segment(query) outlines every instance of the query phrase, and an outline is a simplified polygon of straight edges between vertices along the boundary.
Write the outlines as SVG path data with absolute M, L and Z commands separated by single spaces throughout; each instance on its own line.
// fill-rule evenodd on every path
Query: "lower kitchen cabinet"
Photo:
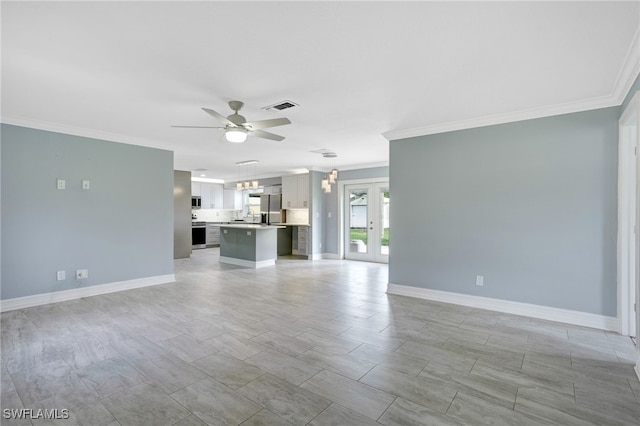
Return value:
M 206 247 L 213 247 L 220 246 L 220 224 L 213 224 L 207 223 L 206 236 Z
M 308 238 L 308 226 L 298 226 L 294 227 L 292 235 L 292 254 L 297 255 L 301 255 L 305 256 L 308 255 L 308 246 L 307 242 Z
M 309 227 L 305 225 L 288 225 L 282 229 L 278 229 L 277 236 L 277 254 L 280 256 L 287 255 L 308 256 L 309 254 L 308 242 L 309 232 Z

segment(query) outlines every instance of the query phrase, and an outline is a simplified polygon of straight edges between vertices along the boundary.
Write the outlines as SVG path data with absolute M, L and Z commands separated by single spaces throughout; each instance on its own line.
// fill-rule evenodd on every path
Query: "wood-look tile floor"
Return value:
M 195 251 L 190 259 L 176 260 L 176 283 L 144 288 L 3 313 L 1 317 L 2 357 L 1 403 L 3 409 L 69 409 L 70 419 L 59 424 L 110 425 L 476 425 L 596 425 L 640 425 L 640 385 L 633 370 L 634 348 L 629 338 L 604 331 L 386 294 L 387 265 L 333 260 L 314 261 L 280 260 L 276 266 L 255 270 L 219 264 L 217 249 Z M 0 419 L 2 424 L 32 424 L 28 421 Z

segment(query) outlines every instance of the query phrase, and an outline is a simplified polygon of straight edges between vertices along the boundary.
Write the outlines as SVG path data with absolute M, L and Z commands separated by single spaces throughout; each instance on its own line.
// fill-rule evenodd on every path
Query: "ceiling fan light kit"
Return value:
M 247 132 L 244 128 L 238 127 L 236 128 L 230 128 L 225 131 L 225 137 L 228 142 L 235 143 L 242 143 L 246 141 L 247 137 Z

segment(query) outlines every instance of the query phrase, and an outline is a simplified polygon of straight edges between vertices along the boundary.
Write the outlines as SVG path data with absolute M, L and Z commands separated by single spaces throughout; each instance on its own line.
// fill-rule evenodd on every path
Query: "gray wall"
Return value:
M 1 299 L 6 299 L 53 292 L 68 289 L 169 274 L 173 273 L 173 152 L 31 129 L 3 124 L 1 128 L 1 177 L 2 275 Z M 75 269 L 89 269 L 89 279 L 75 280 Z M 66 190 L 56 190 L 56 178 L 66 179 Z M 66 270 L 67 279 L 63 281 L 56 281 L 57 270 Z M 91 190 L 81 190 L 82 179 L 90 179 Z
M 620 108 L 605 109 L 394 141 L 390 142 L 390 189 L 393 200 L 391 216 L 390 283 L 522 302 L 612 316 L 616 315 L 617 125 Z M 475 286 L 476 275 L 484 275 L 484 286 Z
M 325 215 L 323 214 L 325 210 L 326 194 L 322 191 L 321 182 L 325 175 L 325 173 L 314 171 L 309 172 L 309 192 L 311 201 L 310 206 L 311 244 L 308 251 L 310 255 L 323 253 L 326 246 L 325 239 Z
M 384 178 L 389 176 L 389 166 L 383 166 L 381 167 L 377 167 L 358 169 L 340 171 L 339 178 L 341 181 L 350 180 L 369 179 Z
M 174 197 L 174 259 L 189 258 L 192 252 L 192 240 L 191 197 L 191 171 L 182 171 L 174 170 L 174 187 L 173 191 Z

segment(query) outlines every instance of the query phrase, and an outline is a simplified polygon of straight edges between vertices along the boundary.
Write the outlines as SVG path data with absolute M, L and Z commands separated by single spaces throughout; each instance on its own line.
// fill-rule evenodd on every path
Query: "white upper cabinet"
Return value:
M 223 207 L 225 209 L 238 210 L 242 209 L 242 191 L 238 191 L 233 189 L 226 189 L 225 188 L 223 198 L 224 196 Z
M 307 208 L 309 207 L 309 174 L 302 174 L 298 175 L 282 177 L 282 206 L 284 209 Z
M 223 185 L 203 182 L 192 182 L 192 195 L 201 197 L 201 209 L 223 209 Z
M 309 208 L 309 174 L 298 175 L 298 202 L 299 208 Z
M 297 208 L 297 203 L 298 181 L 297 176 L 287 176 L 282 178 L 282 206 L 284 209 L 293 208 Z
M 191 195 L 194 196 L 201 196 L 201 183 L 199 182 L 191 182 L 191 189 L 192 187 Z

